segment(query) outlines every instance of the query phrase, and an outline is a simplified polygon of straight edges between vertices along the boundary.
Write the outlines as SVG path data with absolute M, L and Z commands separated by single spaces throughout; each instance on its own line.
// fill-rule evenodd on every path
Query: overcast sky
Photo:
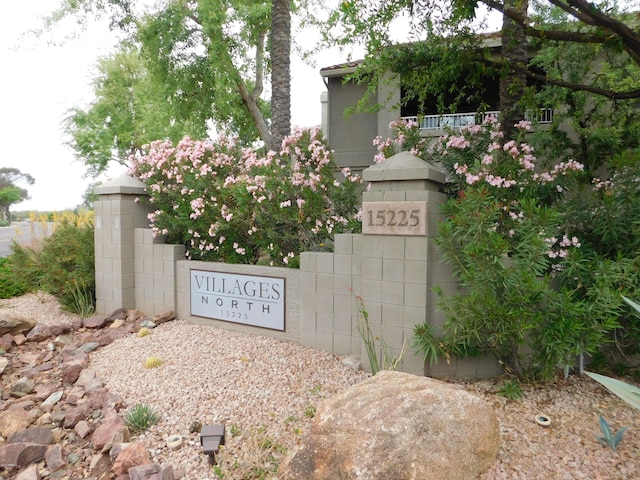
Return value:
M 83 178 L 85 167 L 74 159 L 73 151 L 64 144 L 61 123 L 71 107 L 87 105 L 92 99 L 91 74 L 98 58 L 109 53 L 115 43 L 114 36 L 105 25 L 94 24 L 78 38 L 61 42 L 62 46 L 51 45 L 46 40 L 23 34 L 43 24 L 41 19 L 57 4 L 57 0 L 23 0 L 19 2 L 4 2 L 0 23 L 0 123 L 0 138 L 2 145 L 0 156 L 0 167 L 14 167 L 35 177 L 36 183 L 28 188 L 31 198 L 14 206 L 12 210 L 62 210 L 80 205 L 83 194 L 91 180 Z M 338 63 L 342 60 L 334 53 L 318 58 L 318 67 L 310 67 L 294 57 L 292 69 L 292 124 L 300 126 L 320 125 L 320 95 L 325 86 L 318 72 L 320 67 Z M 112 170 L 107 178 L 121 174 L 122 170 Z M 61 40 L 65 36 L 58 32 L 55 40 Z

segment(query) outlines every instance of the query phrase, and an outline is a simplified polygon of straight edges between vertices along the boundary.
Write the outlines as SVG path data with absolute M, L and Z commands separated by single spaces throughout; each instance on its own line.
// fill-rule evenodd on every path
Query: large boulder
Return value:
M 367 479 L 422 479 L 472 480 L 477 478 L 494 463 L 499 448 L 500 438 L 498 419 L 491 406 L 481 398 L 454 385 L 431 379 L 398 372 L 383 371 L 369 379 L 334 396 L 319 405 L 308 434 L 280 467 L 280 480 Z

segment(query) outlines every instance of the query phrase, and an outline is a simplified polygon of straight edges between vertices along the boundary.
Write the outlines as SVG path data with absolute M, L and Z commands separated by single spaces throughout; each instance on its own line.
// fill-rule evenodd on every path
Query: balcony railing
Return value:
M 431 130 L 442 129 L 446 127 L 459 128 L 466 125 L 482 123 L 486 117 L 491 116 L 499 119 L 499 111 L 489 111 L 480 113 L 464 113 L 433 115 L 428 115 L 420 117 L 420 119 L 416 116 L 401 117 L 406 121 L 413 121 L 420 124 L 420 130 Z M 553 109 L 544 109 L 538 114 L 537 123 L 543 124 L 552 122 L 553 118 Z

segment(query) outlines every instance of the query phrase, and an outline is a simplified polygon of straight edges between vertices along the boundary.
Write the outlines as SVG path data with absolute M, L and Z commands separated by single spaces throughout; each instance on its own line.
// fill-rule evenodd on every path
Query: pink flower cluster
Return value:
M 341 184 L 333 177 L 336 169 L 331 152 L 324 143 L 319 129 L 297 129 L 284 139 L 279 153 L 271 151 L 263 155 L 241 144 L 237 136 L 221 136 L 215 142 L 191 140 L 187 136 L 175 145 L 165 141 L 154 142 L 145 147 L 146 155 L 131 158 L 130 174 L 147 183 L 151 201 L 157 208 L 148 218 L 155 235 L 168 235 L 191 246 L 189 254 L 203 259 L 247 263 L 267 254 L 273 264 L 290 264 L 301 250 L 312 248 L 330 238 L 336 228 L 356 223 L 361 178 L 350 171 Z M 333 199 L 336 195 L 351 202 L 350 206 L 341 204 L 341 211 L 335 211 Z

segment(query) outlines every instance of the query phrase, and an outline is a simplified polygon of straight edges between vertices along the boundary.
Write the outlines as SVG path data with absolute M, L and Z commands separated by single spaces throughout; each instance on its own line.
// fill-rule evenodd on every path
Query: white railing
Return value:
M 428 115 L 420 117 L 412 116 L 402 117 L 402 120 L 419 123 L 421 130 L 432 130 L 441 129 L 446 127 L 459 128 L 466 125 L 482 123 L 486 117 L 491 116 L 499 119 L 499 111 L 489 111 L 480 113 L 473 113 L 469 112 L 465 113 L 434 115 Z M 548 108 L 541 111 L 537 119 L 537 123 L 543 124 L 552 122 L 553 118 L 553 108 Z M 527 119 L 530 116 L 526 115 Z

